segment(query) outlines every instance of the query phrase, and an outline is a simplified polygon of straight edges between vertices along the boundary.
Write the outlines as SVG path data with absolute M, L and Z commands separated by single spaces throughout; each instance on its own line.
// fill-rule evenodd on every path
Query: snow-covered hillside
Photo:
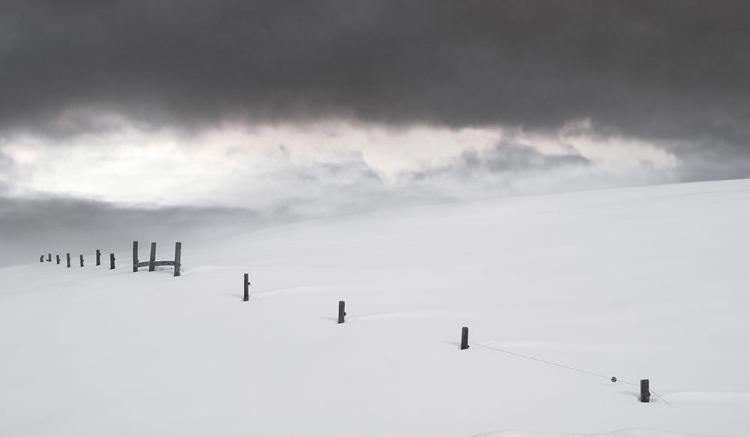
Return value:
M 218 242 L 183 241 L 183 276 L 176 278 L 166 271 L 131 273 L 129 242 L 99 250 L 117 252 L 118 268 L 94 267 L 90 256 L 84 268 L 35 263 L 0 270 L 0 436 L 470 436 L 589 435 L 662 437 L 676 434 L 750 436 L 750 232 L 750 181 L 744 180 L 501 199 L 332 218 L 258 231 Z M 655 394 L 649 404 L 638 402 L 638 380 L 648 378 Z M 591 372 L 601 377 L 489 349 L 483 345 Z M 241 302 L 244 272 L 250 272 L 252 300 Z M 471 349 L 458 350 L 462 325 L 470 328 Z M 347 322 L 336 324 L 338 300 L 346 300 Z M 173 241 L 159 241 L 160 260 L 171 255 Z M 148 241 L 141 241 L 141 259 L 147 258 Z

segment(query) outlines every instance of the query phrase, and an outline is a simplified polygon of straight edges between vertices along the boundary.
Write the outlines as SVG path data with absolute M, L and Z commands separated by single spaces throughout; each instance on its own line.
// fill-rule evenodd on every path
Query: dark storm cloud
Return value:
M 405 124 L 420 122 L 457 126 L 492 124 L 519 125 L 536 129 L 555 128 L 572 119 L 591 118 L 598 127 L 631 136 L 682 139 L 739 146 L 747 142 L 750 95 L 750 3 L 743 1 L 476 1 L 399 1 L 377 0 L 306 1 L 196 0 L 51 1 L 7 0 L 0 7 L 0 126 L 56 130 L 60 134 L 93 127 L 72 123 L 49 123 L 66 109 L 86 107 L 108 109 L 150 122 L 187 125 L 243 115 L 255 120 L 344 116 L 379 122 Z

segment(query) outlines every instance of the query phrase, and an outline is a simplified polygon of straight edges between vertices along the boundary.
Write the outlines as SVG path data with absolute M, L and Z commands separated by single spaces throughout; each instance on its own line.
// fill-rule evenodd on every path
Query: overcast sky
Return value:
M 51 233 L 50 223 L 33 217 L 44 213 L 83 228 L 106 217 L 132 232 L 132 213 L 168 218 L 191 216 L 188 221 L 199 228 L 212 217 L 242 216 L 265 222 L 415 204 L 508 195 L 691 181 L 750 177 L 750 1 L 457 1 L 303 1 L 79 0 L 73 1 L 3 0 L 0 9 L 0 238 L 30 231 L 29 222 Z

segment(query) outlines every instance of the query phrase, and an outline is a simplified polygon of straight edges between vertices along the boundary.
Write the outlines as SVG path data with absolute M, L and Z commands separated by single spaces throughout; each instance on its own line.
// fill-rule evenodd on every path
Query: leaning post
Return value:
M 175 250 L 174 271 L 174 275 L 175 277 L 180 276 L 181 264 L 181 247 L 182 243 L 180 242 L 176 242 L 175 245 Z

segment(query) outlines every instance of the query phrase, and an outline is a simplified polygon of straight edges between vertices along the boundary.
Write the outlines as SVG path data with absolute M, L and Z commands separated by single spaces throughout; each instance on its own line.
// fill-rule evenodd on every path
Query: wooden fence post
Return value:
M 181 264 L 181 242 L 176 242 L 175 245 L 175 250 L 174 271 L 174 276 L 176 277 L 180 276 Z
M 96 249 L 96 266 L 100 266 L 101 264 L 101 251 L 98 249 Z
M 469 348 L 468 335 L 469 337 L 469 328 L 467 327 L 462 327 L 461 346 L 460 345 L 461 350 L 464 350 Z
M 148 271 L 151 272 L 155 271 L 155 264 L 154 264 L 156 260 L 156 242 L 152 242 L 151 245 L 149 262 L 149 266 Z
M 648 379 L 644 379 L 640 381 L 640 402 L 641 402 L 645 403 L 650 402 L 650 398 L 649 381 Z
M 84 258 L 82 254 L 80 256 L 80 267 L 84 267 Z
M 59 254 L 57 255 L 56 256 L 56 264 L 58 264 L 59 266 L 60 262 L 60 258 Z
M 71 266 L 71 260 L 70 253 L 68 253 L 66 254 L 67 262 L 67 267 L 70 268 Z
M 50 262 L 52 261 L 51 252 L 49 255 L 48 253 L 48 257 L 47 261 Z
M 339 301 L 338 312 L 338 324 L 343 324 L 345 321 L 345 314 L 346 316 L 345 307 L 345 301 Z
M 244 294 L 243 301 L 249 301 L 249 274 L 245 272 L 243 281 L 244 283 Z
M 138 265 L 138 241 L 133 241 L 133 272 L 137 272 L 138 270 L 137 263 Z
M 43 263 L 44 261 L 44 255 L 41 255 L 40 258 L 40 263 Z
M 110 270 L 114 270 L 115 268 L 115 257 L 114 253 L 110 253 Z

